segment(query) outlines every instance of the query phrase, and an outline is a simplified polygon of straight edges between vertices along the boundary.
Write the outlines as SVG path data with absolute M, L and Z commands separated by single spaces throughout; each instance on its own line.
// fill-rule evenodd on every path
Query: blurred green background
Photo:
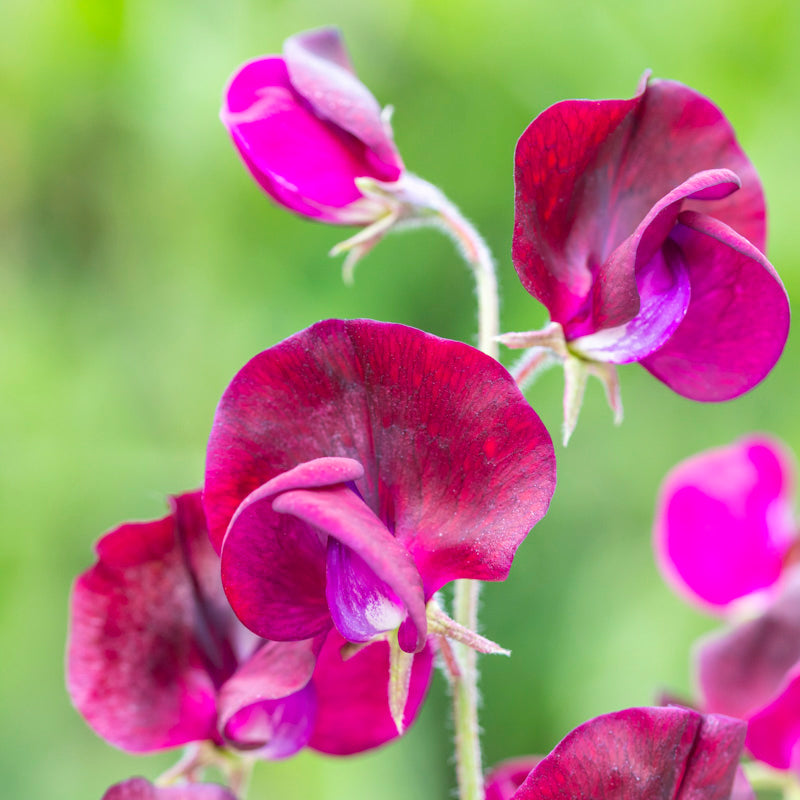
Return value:
M 233 373 L 254 353 L 321 318 L 365 316 L 406 323 L 449 337 L 474 342 L 474 304 L 470 277 L 447 239 L 429 230 L 389 238 L 359 266 L 354 287 L 346 288 L 327 250 L 349 232 L 306 222 L 270 205 L 242 168 L 217 117 L 221 89 L 237 63 L 279 49 L 287 34 L 322 24 L 340 24 L 360 75 L 382 103 L 393 103 L 396 138 L 408 168 L 442 187 L 483 232 L 498 259 L 504 330 L 524 330 L 544 323 L 544 312 L 520 287 L 509 260 L 513 211 L 512 157 L 515 140 L 539 110 L 565 97 L 630 97 L 643 69 L 687 83 L 713 98 L 727 114 L 763 179 L 771 213 L 769 254 L 794 298 L 800 290 L 796 203 L 800 68 L 800 5 L 793 1 L 689 0 L 602 3 L 462 0 L 245 0 L 177 2 L 110 0 L 4 0 L 0 7 L 0 488 L 0 793 L 9 798 L 93 800 L 113 781 L 138 773 L 153 777 L 171 763 L 173 756 L 133 757 L 117 752 L 93 735 L 69 704 L 62 680 L 69 583 L 90 564 L 93 540 L 121 520 L 163 515 L 165 495 L 200 485 L 207 436 L 216 402 Z M 615 429 L 598 384 L 590 384 L 580 424 L 568 450 L 558 447 L 559 485 L 550 513 L 521 547 L 510 580 L 483 593 L 482 631 L 513 650 L 512 659 L 482 657 L 483 737 L 487 765 L 510 755 L 548 751 L 565 732 L 592 715 L 652 700 L 660 688 L 689 692 L 688 648 L 695 637 L 715 624 L 671 595 L 654 568 L 649 544 L 653 502 L 660 479 L 676 461 L 702 448 L 719 445 L 755 429 L 773 432 L 800 450 L 796 339 L 791 339 L 783 359 L 768 380 L 744 398 L 717 406 L 693 404 L 670 392 L 636 365 L 621 369 L 625 424 Z M 369 755 L 341 761 L 308 753 L 282 763 L 259 765 L 251 798 L 443 800 L 452 791 L 451 732 L 444 680 L 438 674 L 420 721 L 401 742 Z M 559 431 L 561 376 L 553 370 L 528 393 L 550 430 Z

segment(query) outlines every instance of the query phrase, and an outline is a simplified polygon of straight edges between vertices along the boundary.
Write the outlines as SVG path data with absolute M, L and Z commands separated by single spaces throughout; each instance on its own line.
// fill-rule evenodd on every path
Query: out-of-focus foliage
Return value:
M 332 21 L 342 26 L 359 73 L 382 103 L 393 103 L 396 139 L 409 169 L 440 185 L 485 234 L 498 259 L 505 331 L 542 325 L 544 312 L 521 288 L 510 263 L 513 146 L 525 126 L 542 108 L 565 97 L 630 97 L 643 70 L 688 83 L 720 104 L 762 176 L 771 213 L 769 254 L 794 298 L 800 294 L 800 247 L 796 239 L 796 209 L 800 7 L 791 0 L 609 3 L 454 0 L 292 0 L 175 3 L 150 0 L 5 0 L 0 6 L 0 622 L 0 777 L 5 797 L 98 799 L 107 785 L 136 772 L 154 776 L 170 763 L 169 755 L 138 760 L 116 752 L 95 737 L 68 704 L 62 678 L 67 596 L 72 577 L 90 564 L 90 543 L 118 521 L 165 514 L 163 496 L 198 486 L 214 403 L 235 371 L 254 353 L 322 317 L 363 316 L 411 324 L 448 337 L 475 341 L 474 305 L 469 275 L 446 240 L 429 230 L 386 239 L 359 267 L 354 288 L 342 286 L 338 265 L 324 254 L 349 232 L 312 224 L 271 206 L 242 168 L 216 117 L 223 83 L 242 60 L 279 49 L 286 35 Z M 680 458 L 755 430 L 770 431 L 800 449 L 800 427 L 795 398 L 800 354 L 793 338 L 773 375 L 747 397 L 719 406 L 694 404 L 675 395 L 634 365 L 622 370 L 625 425 L 615 430 L 597 385 L 593 385 L 570 448 L 559 448 L 559 486 L 549 515 L 521 549 L 508 583 L 484 590 L 483 631 L 514 651 L 511 659 L 482 657 L 483 725 L 487 764 L 515 754 L 549 750 L 564 733 L 589 716 L 651 700 L 663 686 L 688 693 L 688 646 L 711 623 L 673 597 L 655 572 L 649 538 L 655 491 L 665 472 Z M 417 726 L 398 745 L 349 761 L 309 755 L 259 767 L 250 797 L 257 798 L 445 798 L 452 785 L 447 697 L 440 678 Z M 561 378 L 554 370 L 528 392 L 550 430 L 559 428 Z

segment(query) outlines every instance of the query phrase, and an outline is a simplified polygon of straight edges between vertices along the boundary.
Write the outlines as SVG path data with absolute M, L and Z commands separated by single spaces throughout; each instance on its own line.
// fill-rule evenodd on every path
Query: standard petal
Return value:
M 278 641 L 297 641 L 313 637 L 330 627 L 331 623 L 325 596 L 325 547 L 317 532 L 304 523 L 290 516 L 277 513 L 272 509 L 273 495 L 255 491 L 245 500 L 232 520 L 224 541 L 221 558 L 222 580 L 228 600 L 239 619 L 252 631 L 263 638 Z
M 318 659 L 313 681 L 317 693 L 318 707 L 317 719 L 310 745 L 313 749 L 333 755 L 349 755 L 377 747 L 397 737 L 398 733 L 390 712 L 388 700 L 389 666 L 389 643 L 378 642 L 368 645 L 346 660 L 342 660 L 341 649 L 347 642 L 333 629 L 325 642 Z M 433 658 L 431 648 L 427 646 L 414 656 L 409 693 L 404 716 L 406 729 L 415 720 L 428 689 L 432 672 Z
M 195 783 L 164 787 L 156 787 L 144 778 L 135 777 L 110 787 L 103 796 L 102 800 L 236 800 L 235 795 L 225 787 L 215 784 L 203 784 Z
M 704 709 L 747 719 L 772 702 L 785 686 L 788 674 L 800 665 L 800 569 L 794 568 L 780 596 L 764 613 L 720 633 L 715 633 L 705 637 L 699 642 L 694 652 L 696 679 L 702 699 Z
M 532 769 L 542 761 L 543 756 L 526 756 L 506 760 L 493 767 L 487 774 L 485 780 L 485 800 L 510 800 L 516 791 L 525 780 Z
M 516 548 L 546 511 L 555 485 L 555 461 L 550 436 L 503 367 L 468 345 L 444 340 L 403 326 L 365 320 L 347 321 L 331 320 L 317 324 L 253 358 L 234 379 L 220 401 L 209 443 L 204 500 L 214 541 L 220 540 L 233 513 L 248 493 L 266 481 L 304 461 L 326 456 L 353 458 L 364 466 L 364 477 L 354 482 L 368 506 L 412 555 L 424 582 L 426 597 L 455 577 L 501 580 L 507 575 Z
M 731 793 L 745 732 L 745 723 L 722 717 L 704 718 L 696 712 L 682 708 L 635 708 L 597 717 L 574 730 L 535 768 L 513 796 L 513 800 L 526 800 L 569 797 L 575 800 L 627 800 L 663 798 L 667 800 L 727 800 Z
M 216 558 L 208 543 L 198 494 L 176 497 L 176 512 L 156 522 L 124 524 L 101 539 L 97 546 L 98 563 L 78 578 L 73 591 L 67 659 L 67 685 L 74 704 L 98 734 L 120 748 L 131 751 L 147 751 L 173 747 L 190 741 L 216 738 L 216 686 L 229 676 L 235 664 L 232 640 L 240 625 L 212 600 L 222 594 L 213 587 L 214 575 L 206 569 Z
M 683 211 L 671 236 L 681 250 L 688 268 L 691 286 L 691 300 L 684 320 L 664 346 L 641 362 L 652 374 L 679 394 L 694 400 L 717 401 L 731 399 L 749 390 L 765 377 L 780 357 L 787 338 L 790 314 L 786 291 L 771 265 L 760 252 L 731 228 L 715 219 L 693 211 Z
M 281 494 L 272 505 L 276 511 L 297 517 L 322 532 L 332 537 L 354 553 L 363 564 L 348 558 L 339 548 L 328 546 L 327 561 L 327 601 L 334 621 L 345 636 L 349 630 L 360 629 L 367 636 L 354 641 L 366 641 L 376 634 L 391 630 L 398 626 L 405 614 L 389 628 L 380 628 L 380 611 L 388 611 L 385 601 L 399 600 L 415 624 L 417 631 L 415 651 L 421 649 L 425 643 L 427 631 L 425 600 L 421 577 L 410 554 L 355 492 L 343 486 L 312 490 L 295 490 Z M 389 614 L 391 624 L 396 615 Z
M 677 465 L 666 477 L 660 491 L 654 526 L 654 545 L 658 562 L 663 574 L 679 592 L 711 611 L 723 612 L 737 599 L 774 585 L 780 576 L 785 557 L 796 534 L 792 497 L 794 478 L 793 460 L 781 443 L 763 436 L 751 436 L 728 446 L 703 452 Z
M 370 172 L 371 176 L 384 181 L 396 181 L 400 176 L 403 164 L 383 120 L 379 104 L 364 84 L 355 76 L 339 28 L 325 27 L 294 35 L 285 41 L 283 51 L 293 88 L 310 103 L 317 115 L 332 122 L 364 143 L 369 149 L 367 156 L 375 172 Z

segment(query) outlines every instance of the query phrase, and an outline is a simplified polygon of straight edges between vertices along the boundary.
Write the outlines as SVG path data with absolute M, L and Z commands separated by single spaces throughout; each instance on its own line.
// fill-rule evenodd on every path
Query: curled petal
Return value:
M 679 247 L 689 271 L 691 300 L 683 321 L 665 345 L 641 362 L 652 374 L 679 394 L 694 400 L 715 401 L 731 399 L 749 390 L 764 378 L 780 357 L 788 335 L 789 307 L 785 289 L 771 265 L 759 251 L 723 222 L 693 211 L 683 211 L 671 236 Z
M 800 569 L 794 568 L 779 598 L 761 615 L 722 632 L 704 637 L 694 652 L 697 680 L 705 709 L 745 719 L 751 717 L 773 701 L 786 685 L 787 677 L 800 663 Z
M 225 787 L 215 784 L 204 784 L 194 783 L 164 787 L 156 787 L 144 778 L 136 777 L 110 787 L 103 796 L 102 800 L 236 800 L 235 795 Z
M 777 441 L 754 436 L 725 447 L 704 452 L 681 463 L 666 477 L 660 492 L 654 528 L 654 542 L 658 562 L 664 574 L 678 591 L 710 610 L 724 611 L 737 599 L 774 585 L 778 579 L 795 532 L 792 514 L 793 465 L 790 456 Z
M 390 658 L 388 641 L 376 642 L 368 645 L 346 660 L 342 658 L 341 649 L 347 642 L 333 629 L 329 634 L 320 653 L 313 679 L 318 699 L 318 715 L 309 746 L 319 751 L 335 755 L 348 755 L 371 749 L 398 737 L 397 727 L 390 712 L 388 694 Z M 432 672 L 433 660 L 431 648 L 427 646 L 414 657 L 404 718 L 405 726 L 409 727 L 415 720 L 428 689 Z
M 159 521 L 125 524 L 103 537 L 97 545 L 98 563 L 78 578 L 73 589 L 67 659 L 67 684 L 73 702 L 96 732 L 115 745 L 129 751 L 147 751 L 176 746 L 194 740 L 216 739 L 216 686 L 230 675 L 237 661 L 232 642 L 241 629 L 222 598 L 218 574 L 212 567 L 217 560 L 208 543 L 199 493 L 175 498 L 176 512 Z
M 550 436 L 503 367 L 475 349 L 402 326 L 365 320 L 347 321 L 330 320 L 315 325 L 253 358 L 236 376 L 220 401 L 209 442 L 204 500 L 213 540 L 219 542 L 239 504 L 258 486 L 302 462 L 326 456 L 352 458 L 364 466 L 364 476 L 354 482 L 366 504 L 412 556 L 424 583 L 426 598 L 452 578 L 504 579 L 517 547 L 547 509 L 555 484 L 555 461 Z
M 595 718 L 575 729 L 546 757 L 533 770 L 513 796 L 513 800 L 543 800 L 568 797 L 578 800 L 603 800 L 609 798 L 641 799 L 662 798 L 676 800 L 728 800 L 732 791 L 746 727 L 742 721 L 715 715 L 703 716 L 689 709 L 671 707 L 629 709 Z

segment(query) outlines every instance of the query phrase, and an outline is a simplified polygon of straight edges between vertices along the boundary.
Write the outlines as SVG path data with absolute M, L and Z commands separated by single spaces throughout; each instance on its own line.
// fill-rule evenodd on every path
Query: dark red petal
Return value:
M 790 575 L 787 583 L 778 599 L 761 615 L 722 632 L 713 634 L 702 639 L 694 653 L 698 685 L 702 696 L 704 709 L 742 718 L 748 718 L 772 701 L 785 684 L 788 673 L 800 663 L 800 569 L 795 568 Z
M 513 796 L 513 800 L 543 800 L 569 797 L 575 800 L 657 800 L 727 800 L 731 793 L 746 728 L 742 721 L 711 715 L 706 717 L 685 708 L 670 707 L 666 708 L 635 708 L 597 717 L 574 730 L 535 768 Z
M 74 704 L 100 736 L 128 751 L 149 751 L 216 737 L 216 686 L 232 673 L 236 658 L 232 641 L 243 631 L 228 608 L 221 591 L 217 558 L 209 546 L 199 493 L 175 498 L 175 512 L 160 521 L 124 524 L 101 539 L 97 546 L 98 563 L 77 579 L 73 593 L 67 659 L 67 684 Z
M 354 73 L 339 30 L 333 27 L 326 27 L 294 35 L 284 42 L 284 56 L 293 88 L 308 101 L 316 114 L 340 127 L 363 142 L 376 155 L 372 162 L 377 173 L 368 173 L 381 180 L 394 181 L 399 178 L 403 164 L 381 116 L 381 109 L 375 98 Z
M 341 648 L 346 642 L 336 631 L 332 629 L 320 653 L 313 679 L 318 699 L 318 717 L 309 746 L 319 751 L 335 755 L 349 755 L 379 746 L 397 737 L 397 729 L 390 712 L 388 700 L 389 668 L 389 646 L 387 642 L 377 642 L 366 646 L 346 661 L 341 658 Z M 415 720 L 428 689 L 432 672 L 433 658 L 431 648 L 427 646 L 414 656 L 409 694 L 403 719 L 408 728 Z
M 764 378 L 780 357 L 788 335 L 789 307 L 785 289 L 771 265 L 760 252 L 731 228 L 711 217 L 691 211 L 683 211 L 671 236 L 681 250 L 689 271 L 692 295 L 685 319 L 664 346 L 641 362 L 652 374 L 679 394 L 694 400 L 719 401 L 733 398 L 749 390 Z
M 423 648 L 427 634 L 427 624 L 424 591 L 419 573 L 409 553 L 356 493 L 344 486 L 312 490 L 295 490 L 280 495 L 273 503 L 273 508 L 282 513 L 291 514 L 340 542 L 360 557 L 372 573 L 401 601 L 417 628 L 416 650 Z M 327 599 L 334 621 L 352 615 L 345 597 L 347 590 L 355 588 L 350 581 L 331 580 L 331 549 L 329 545 L 327 562 L 328 566 Z M 375 634 L 393 629 L 395 625 L 374 632 Z M 334 577 L 344 578 L 339 571 Z
M 447 341 L 404 326 L 361 320 L 347 322 L 332 320 L 317 324 L 253 358 L 234 379 L 220 401 L 209 443 L 204 500 L 214 541 L 219 544 L 237 507 L 253 489 L 300 463 L 325 456 L 352 458 L 364 465 L 365 475 L 355 483 L 366 503 L 412 555 L 425 584 L 426 597 L 453 578 L 504 579 L 518 545 L 547 509 L 555 484 L 554 455 L 549 435 L 506 371 L 495 361 L 467 345 Z
M 110 787 L 103 796 L 102 800 L 236 800 L 235 795 L 226 788 L 215 784 L 200 784 L 196 783 L 165 787 L 156 787 L 144 778 L 136 777 Z

